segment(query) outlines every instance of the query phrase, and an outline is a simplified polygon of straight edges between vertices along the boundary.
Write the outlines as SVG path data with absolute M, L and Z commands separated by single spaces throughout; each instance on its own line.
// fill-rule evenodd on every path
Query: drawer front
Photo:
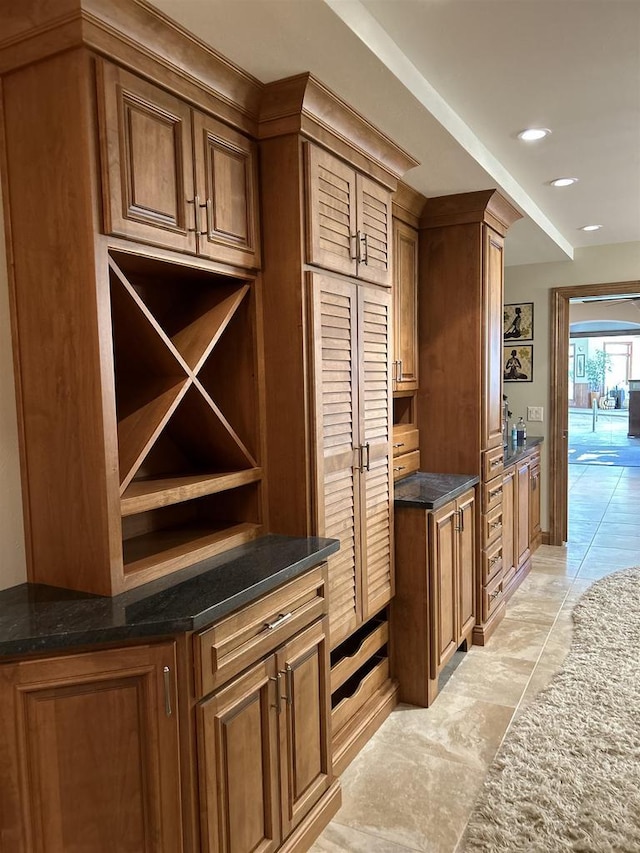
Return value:
M 482 547 L 487 548 L 492 543 L 501 538 L 503 526 L 503 511 L 502 502 L 500 505 L 495 507 L 490 512 L 482 514 L 482 539 L 483 543 Z
M 420 454 L 418 449 L 412 452 L 403 454 L 393 459 L 393 473 L 394 481 L 401 479 L 419 470 L 420 464 Z
M 485 585 L 490 584 L 503 567 L 502 546 L 501 540 L 489 548 L 482 550 L 482 580 Z
M 201 698 L 256 661 L 273 650 L 297 632 L 327 612 L 327 564 L 322 564 L 253 603 L 222 619 L 211 627 L 194 636 L 194 664 L 197 697 Z
M 360 709 L 366 702 L 389 678 L 389 661 L 387 657 L 381 657 L 372 659 L 370 669 L 364 676 L 353 693 L 340 700 L 332 711 L 332 731 L 334 736 Z
M 483 480 L 488 481 L 502 473 L 504 466 L 504 448 L 501 446 L 483 453 L 482 462 L 482 472 Z
M 503 485 L 502 475 L 482 483 L 482 511 L 487 514 L 497 507 L 500 507 L 502 503 Z
M 369 659 L 376 653 L 378 653 L 389 640 L 389 624 L 386 620 L 382 622 L 373 622 L 371 631 L 367 633 L 353 649 L 347 649 L 337 662 L 331 668 L 331 692 L 333 693 L 340 687 Z
M 419 429 L 406 430 L 394 431 L 392 446 L 393 454 L 394 458 L 418 449 L 419 445 Z
M 483 619 L 486 622 L 503 601 L 504 593 L 502 576 L 498 575 L 493 582 L 482 588 L 482 601 Z

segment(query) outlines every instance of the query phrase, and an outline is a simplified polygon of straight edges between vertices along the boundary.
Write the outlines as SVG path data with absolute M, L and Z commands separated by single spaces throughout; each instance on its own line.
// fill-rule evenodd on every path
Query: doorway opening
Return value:
M 550 461 L 549 506 L 550 521 L 549 544 L 560 545 L 568 540 L 569 443 L 570 401 L 584 400 L 585 384 L 582 372 L 587 370 L 587 354 L 584 343 L 580 352 L 580 335 L 594 331 L 593 327 L 575 328 L 571 337 L 572 305 L 587 306 L 582 313 L 587 315 L 589 302 L 599 304 L 598 314 L 610 314 L 616 306 L 629 309 L 623 320 L 627 325 L 624 331 L 629 332 L 630 324 L 638 324 L 640 333 L 640 281 L 585 285 L 552 289 L 551 294 L 551 386 L 554 390 L 550 402 Z M 622 394 L 622 380 L 620 376 L 617 389 L 613 383 L 606 384 L 607 368 L 594 411 L 592 398 L 588 397 L 590 411 L 600 418 L 600 413 L 610 410 L 612 400 L 613 412 L 617 403 L 622 407 L 624 397 L 631 401 L 631 394 Z M 617 338 L 621 328 L 602 326 L 602 318 L 599 322 L 600 340 Z M 625 355 L 614 348 L 607 353 L 609 359 Z M 623 369 L 623 362 L 616 358 L 616 377 Z M 635 370 L 635 361 L 626 365 Z M 582 323 L 593 322 L 583 316 Z M 636 376 L 629 376 L 627 386 L 631 382 Z

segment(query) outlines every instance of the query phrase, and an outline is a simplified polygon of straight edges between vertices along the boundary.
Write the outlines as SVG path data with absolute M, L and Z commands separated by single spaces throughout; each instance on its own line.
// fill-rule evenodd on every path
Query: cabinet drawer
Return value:
M 374 621 L 364 627 L 332 653 L 331 682 L 331 693 L 333 693 L 340 687 L 374 654 L 379 651 L 389 641 L 389 627 L 387 621 L 381 622 Z M 341 656 L 333 663 L 336 652 Z
M 347 695 L 340 699 L 332 710 L 332 731 L 334 735 L 355 715 L 366 702 L 389 678 L 389 659 L 385 656 L 372 658 L 368 665 L 363 668 L 363 675 L 349 696 L 349 689 L 354 686 L 348 680 L 342 688 Z
M 392 448 L 394 458 L 418 449 L 419 445 L 419 429 L 401 430 L 394 428 Z
M 501 506 L 503 490 L 503 484 L 502 475 L 482 483 L 482 510 L 486 515 L 495 508 Z
M 418 449 L 409 453 L 406 453 L 393 459 L 393 475 L 394 481 L 407 476 L 419 470 L 420 464 L 420 453 Z
M 483 453 L 482 466 L 482 475 L 484 481 L 488 481 L 502 473 L 504 465 L 504 448 L 501 446 L 492 449 Z
M 494 581 L 482 588 L 482 608 L 484 621 L 487 621 L 503 600 L 504 593 L 502 577 L 498 574 Z
M 501 537 L 503 525 L 503 513 L 502 502 L 489 512 L 482 514 L 482 537 L 483 547 L 487 548 L 492 543 Z
M 502 547 L 501 541 L 497 541 L 492 547 L 482 550 L 482 580 L 485 585 L 490 583 L 503 568 Z
M 323 564 L 265 596 L 258 601 L 221 620 L 211 627 L 194 636 L 194 663 L 197 697 L 204 696 L 281 644 L 294 634 L 327 612 L 326 590 L 327 582 L 327 567 Z

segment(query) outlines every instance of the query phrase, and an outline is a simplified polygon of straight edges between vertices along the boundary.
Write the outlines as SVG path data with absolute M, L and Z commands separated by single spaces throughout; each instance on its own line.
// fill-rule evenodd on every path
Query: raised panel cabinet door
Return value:
M 359 464 L 360 460 L 357 328 L 358 293 L 356 285 L 326 276 L 311 274 L 311 303 L 312 377 L 314 400 L 317 535 L 340 539 L 340 550 L 328 559 L 330 630 L 332 647 L 347 637 L 360 623 L 362 616 L 361 591 L 359 566 L 361 561 Z
M 333 155 L 309 143 L 305 143 L 306 161 L 307 249 L 307 260 L 311 264 L 353 276 L 357 273 L 356 175 L 355 170 Z
M 505 472 L 503 478 L 502 511 L 503 515 L 502 538 L 503 576 L 507 582 L 514 575 L 517 564 L 515 549 L 516 538 L 515 533 L 515 525 L 517 509 L 515 482 L 515 468 L 511 467 Z
M 418 390 L 418 327 L 417 304 L 418 256 L 418 232 L 398 219 L 393 221 L 393 300 L 394 316 L 393 391 Z
M 196 218 L 199 212 L 194 197 L 191 113 L 189 106 L 161 89 L 107 62 L 98 62 L 98 104 L 101 129 L 103 209 L 105 232 L 190 253 L 196 253 Z
M 527 459 L 516 465 L 517 487 L 517 522 L 516 526 L 517 532 L 516 553 L 518 569 L 522 566 L 528 558 L 530 553 L 529 546 L 529 460 Z
M 483 317 L 482 322 L 484 359 L 482 389 L 482 450 L 498 447 L 502 442 L 502 401 L 503 305 L 503 239 L 491 229 L 484 225 L 483 296 Z
M 114 853 L 165 853 L 182 850 L 178 726 L 175 696 L 175 652 L 173 642 L 18 662 L 0 666 L 0 788 L 3 797 L 0 812 L 0 848 L 15 853 Z
M 475 491 L 470 491 L 457 499 L 458 521 L 459 534 L 458 539 L 458 615 L 458 646 L 462 641 L 463 637 L 469 633 L 475 623 L 476 565 L 476 512 Z
M 359 244 L 357 255 L 358 259 L 358 277 L 367 281 L 391 287 L 392 243 L 392 211 L 391 192 L 365 175 L 357 174 L 357 228 Z
M 198 253 L 212 259 L 248 267 L 259 267 L 259 235 L 257 201 L 257 147 L 248 138 L 210 117 L 194 111 L 193 119 L 196 184 L 200 209 L 200 229 L 198 235 Z
M 360 485 L 362 556 L 361 565 L 363 622 L 373 615 L 392 599 L 394 590 L 393 553 L 393 480 L 391 448 L 392 420 L 392 396 L 389 367 L 391 356 L 391 295 L 389 291 L 362 283 L 358 288 L 358 370 L 360 457 Z
M 541 534 L 540 513 L 540 469 L 539 465 L 535 464 L 530 466 L 530 477 L 529 481 L 530 485 L 529 494 L 529 542 L 537 548 L 537 541 Z
M 197 710 L 198 766 L 200 783 L 201 849 L 209 853 L 267 853 L 277 849 L 280 843 L 280 805 L 278 771 L 278 706 L 281 702 L 275 655 L 271 655 L 199 704 Z
M 327 634 L 328 622 L 327 618 L 318 621 L 291 640 L 277 654 L 277 665 L 285 699 L 281 704 L 279 717 L 280 745 L 280 768 L 283 839 L 287 836 L 311 809 L 329 787 L 331 780 L 329 666 Z
M 458 514 L 455 500 L 431 514 L 430 531 L 430 559 L 429 574 L 430 604 L 432 627 L 431 667 L 430 678 L 437 678 L 440 669 L 450 658 L 458 648 L 457 613 L 457 558 Z

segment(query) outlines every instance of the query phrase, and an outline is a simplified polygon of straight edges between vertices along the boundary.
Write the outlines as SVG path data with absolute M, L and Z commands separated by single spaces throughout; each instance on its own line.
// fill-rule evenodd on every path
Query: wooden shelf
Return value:
M 225 526 L 199 524 L 172 529 L 155 531 L 127 540 L 123 544 L 123 550 L 125 581 L 125 589 L 191 565 L 221 552 L 245 543 L 257 537 L 262 531 L 262 524 L 250 522 L 244 522 Z
M 121 515 L 127 516 L 216 493 L 254 482 L 259 481 L 263 473 L 261 468 L 255 467 L 248 470 L 136 480 L 129 485 L 121 497 Z

